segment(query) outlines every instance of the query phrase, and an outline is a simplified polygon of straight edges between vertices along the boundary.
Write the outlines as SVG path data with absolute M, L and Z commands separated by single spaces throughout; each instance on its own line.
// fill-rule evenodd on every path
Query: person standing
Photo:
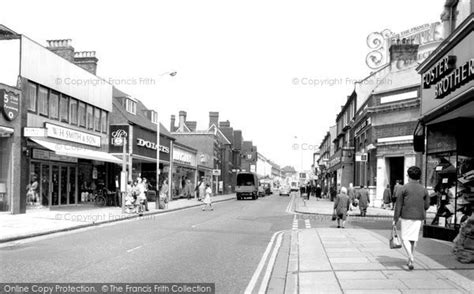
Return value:
M 390 185 L 388 183 L 385 190 L 384 189 L 383 198 L 383 208 L 386 209 L 391 209 L 392 197 L 390 189 Z
M 164 181 L 160 190 L 160 203 L 162 200 L 164 204 L 163 207 L 166 208 L 167 208 L 167 204 L 169 199 L 168 200 L 169 194 L 168 196 L 169 191 L 168 180 L 164 180 Z
M 347 194 L 347 189 L 344 187 L 341 188 L 341 193 L 337 195 L 334 204 L 334 212 L 336 216 L 337 222 L 337 228 L 341 228 L 340 220 L 341 221 L 342 219 L 342 228 L 346 227 L 345 226 L 345 222 L 350 205 L 350 200 L 348 195 Z
M 211 189 L 209 184 L 206 184 L 205 195 L 204 199 L 203 201 L 204 205 L 202 208 L 203 211 L 208 209 L 213 210 L 212 203 L 211 194 L 212 196 L 212 189 Z
M 430 201 L 429 195 L 425 187 L 420 184 L 419 181 L 421 177 L 421 169 L 416 166 L 412 166 L 407 171 L 409 179 L 409 182 L 397 190 L 398 195 L 394 213 L 393 226 L 396 226 L 399 220 L 401 220 L 401 239 L 408 256 L 408 261 L 407 265 L 409 270 L 414 270 L 414 254 L 416 242 L 418 241 L 421 224 L 426 218 L 426 211 L 429 207 Z
M 398 191 L 400 187 L 401 189 L 402 185 L 400 185 L 400 181 L 398 180 L 396 180 L 396 183 L 393 189 L 392 198 L 392 210 L 396 209 L 395 208 L 395 204 L 397 200 L 398 192 Z
M 321 198 L 322 190 L 320 186 L 319 185 L 315 188 L 316 200 L 320 200 L 318 199 Z
M 206 184 L 202 178 L 198 188 L 199 192 L 199 200 L 201 201 L 205 198 L 206 194 L 205 195 L 206 191 Z
M 185 188 L 185 196 L 186 196 L 188 200 L 190 200 L 192 196 L 192 184 L 190 180 L 188 179 L 186 179 Z
M 365 217 L 366 216 L 367 208 L 370 202 L 369 194 L 367 189 L 362 185 L 360 189 L 358 190 L 356 199 L 357 198 L 359 202 L 360 215 L 363 217 Z

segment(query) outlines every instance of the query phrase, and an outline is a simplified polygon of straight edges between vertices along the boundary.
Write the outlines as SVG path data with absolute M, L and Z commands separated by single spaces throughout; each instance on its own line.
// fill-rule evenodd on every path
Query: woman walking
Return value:
M 362 187 L 358 190 L 356 199 L 357 198 L 359 202 L 360 215 L 363 217 L 365 217 L 367 212 L 367 208 L 370 203 L 370 199 L 368 191 L 363 185 L 360 186 Z
M 347 189 L 344 187 L 341 188 L 341 193 L 337 195 L 337 196 L 334 203 L 334 210 L 337 220 L 337 228 L 341 228 L 340 222 L 342 219 L 342 228 L 346 227 L 345 226 L 345 222 L 347 215 L 347 211 L 349 210 L 350 202 L 349 196 L 347 194 Z
M 430 200 L 427 190 L 419 182 L 421 175 L 421 169 L 415 166 L 411 166 L 407 171 L 409 179 L 408 183 L 400 187 L 397 191 L 397 201 L 395 207 L 393 225 L 395 227 L 399 219 L 401 219 L 401 236 L 403 244 L 408 256 L 408 261 L 407 265 L 409 270 L 414 270 L 414 254 L 416 242 L 418 241 L 419 233 L 422 221 L 426 218 L 426 210 L 429 208 Z
M 203 201 L 204 205 L 202 208 L 203 211 L 208 209 L 213 210 L 212 203 L 211 195 L 212 193 L 212 189 L 211 189 L 209 184 L 206 184 L 205 195 L 204 199 Z

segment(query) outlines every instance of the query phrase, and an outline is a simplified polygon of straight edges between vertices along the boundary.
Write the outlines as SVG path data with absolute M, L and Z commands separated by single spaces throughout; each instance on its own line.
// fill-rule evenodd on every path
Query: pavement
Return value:
M 474 293 L 474 264 L 463 264 L 457 261 L 452 253 L 452 243 L 420 237 L 415 254 L 415 270 L 409 271 L 407 267 L 407 257 L 404 249 L 389 249 L 389 242 L 391 219 L 387 217 L 393 215 L 393 211 L 376 208 L 369 208 L 371 218 L 349 217 L 345 229 L 336 228 L 336 223 L 327 220 L 331 218 L 319 216 L 332 214 L 332 202 L 325 200 L 317 201 L 313 198 L 305 204 L 299 197 L 295 197 L 295 213 L 292 230 L 283 236 L 284 241 L 279 251 L 273 272 L 266 293 L 415 293 Z M 377 220 L 376 216 L 384 216 Z M 357 210 L 351 214 L 358 214 Z
M 309 214 L 332 215 L 334 210 L 334 202 L 332 202 L 327 199 L 320 199 L 318 200 L 314 197 L 310 197 L 310 200 L 305 200 L 301 197 L 297 196 L 300 194 L 295 194 L 295 204 L 294 211 L 298 213 Z M 377 207 L 369 206 L 367 209 L 366 217 L 393 217 L 393 210 L 389 209 L 385 209 Z M 358 207 L 355 207 L 347 213 L 350 216 L 360 216 L 360 211 Z M 428 210 L 428 218 L 435 215 L 436 212 L 434 206 Z
M 56 208 L 40 208 L 28 209 L 25 214 L 0 214 L 0 243 L 18 240 L 56 233 L 74 230 L 114 222 L 140 217 L 134 213 L 122 213 L 121 207 L 99 207 L 91 205 L 85 205 L 83 206 L 75 206 Z M 143 218 L 152 215 L 194 207 L 202 205 L 202 203 L 196 199 L 181 199 L 168 202 L 168 209 L 155 209 L 155 202 L 148 202 L 149 211 L 144 213 Z M 235 194 L 229 194 L 227 195 L 219 195 L 213 196 L 213 202 L 220 202 L 235 199 Z

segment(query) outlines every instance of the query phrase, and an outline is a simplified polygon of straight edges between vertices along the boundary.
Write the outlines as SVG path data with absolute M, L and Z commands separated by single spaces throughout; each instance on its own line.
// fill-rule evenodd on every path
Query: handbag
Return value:
M 398 249 L 402 247 L 402 244 L 399 236 L 398 235 L 397 231 L 396 226 L 393 226 L 392 231 L 391 237 L 389 242 L 390 248 L 391 249 Z
M 337 219 L 336 212 L 335 210 L 332 215 L 332 221 L 335 221 Z

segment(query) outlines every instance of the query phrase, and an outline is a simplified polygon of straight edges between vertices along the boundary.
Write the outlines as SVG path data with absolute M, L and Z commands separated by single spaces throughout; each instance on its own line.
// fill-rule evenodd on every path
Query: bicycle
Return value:
M 96 206 L 102 207 L 106 205 L 107 201 L 107 191 L 104 187 L 104 189 L 97 189 L 93 194 L 93 202 L 94 202 Z

